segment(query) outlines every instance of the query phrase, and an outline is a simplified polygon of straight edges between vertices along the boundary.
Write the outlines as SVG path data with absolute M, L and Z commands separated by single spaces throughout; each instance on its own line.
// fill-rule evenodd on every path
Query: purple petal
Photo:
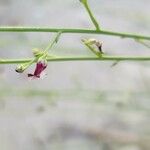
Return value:
M 40 78 L 41 73 L 46 69 L 47 65 L 47 63 L 40 61 L 36 64 L 36 67 L 34 73 L 35 74 L 28 74 L 28 77 L 33 77 Z

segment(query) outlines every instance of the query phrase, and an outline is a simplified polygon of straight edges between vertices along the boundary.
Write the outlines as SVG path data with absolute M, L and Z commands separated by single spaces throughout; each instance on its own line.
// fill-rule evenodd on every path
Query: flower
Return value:
M 35 70 L 33 74 L 28 74 L 28 77 L 32 77 L 39 78 L 41 77 L 41 73 L 45 70 L 47 66 L 47 62 L 45 60 L 43 61 L 39 61 L 37 62 Z

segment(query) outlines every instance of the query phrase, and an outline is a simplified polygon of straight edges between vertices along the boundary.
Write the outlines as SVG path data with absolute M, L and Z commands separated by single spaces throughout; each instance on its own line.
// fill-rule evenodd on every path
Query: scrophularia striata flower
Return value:
M 28 74 L 28 77 L 37 78 L 41 78 L 44 73 L 43 71 L 46 69 L 47 65 L 47 61 L 45 60 L 41 60 L 36 63 L 36 67 L 34 73 L 33 74 L 31 73 Z
M 47 53 L 44 52 L 37 49 L 33 49 L 33 53 L 35 57 L 36 58 L 27 63 L 22 64 L 17 66 L 16 71 L 16 72 L 21 73 L 22 73 L 36 61 L 37 62 L 36 65 L 35 69 L 33 73 L 29 73 L 28 76 L 29 77 L 33 79 L 39 78 L 43 77 L 44 73 L 44 69 L 45 70 L 47 66 L 47 62 L 46 57 L 47 57 Z

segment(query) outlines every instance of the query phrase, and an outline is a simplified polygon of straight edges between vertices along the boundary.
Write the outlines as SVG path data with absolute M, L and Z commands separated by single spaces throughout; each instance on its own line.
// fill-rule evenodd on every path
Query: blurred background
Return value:
M 17 74 L 15 71 L 16 65 L 0 65 L 0 150 L 7 150 L 76 150 L 150 150 L 150 90 L 150 62 L 119 62 L 116 66 L 112 67 L 113 62 L 87 62 L 49 62 L 47 70 L 47 75 L 45 79 L 41 80 L 28 80 L 27 73 L 33 72 L 35 66 L 31 67 L 22 74 Z M 17 26 L 33 26 L 65 28 L 87 28 L 92 29 L 94 28 L 85 10 L 78 0 L 8 0 L 0 0 L 0 25 Z M 89 0 L 90 6 L 101 26 L 101 28 L 109 30 L 149 35 L 150 33 L 150 12 L 149 8 L 150 4 L 150 0 Z M 113 55 L 150 55 L 149 49 L 131 39 L 122 39 L 118 37 L 113 37 L 100 35 L 78 34 L 63 34 L 60 39 L 59 43 L 51 50 L 51 54 L 64 55 L 72 55 L 77 56 L 81 55 L 92 56 L 93 54 L 82 45 L 81 38 L 95 38 L 103 41 L 103 51 L 108 54 Z M 10 33 L 0 32 L 0 58 L 24 58 L 32 57 L 32 49 L 37 48 L 44 49 L 54 35 L 53 33 Z

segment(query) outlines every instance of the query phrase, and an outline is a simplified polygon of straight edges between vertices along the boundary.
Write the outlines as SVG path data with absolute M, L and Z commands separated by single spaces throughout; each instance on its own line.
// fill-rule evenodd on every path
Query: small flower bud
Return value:
M 96 44 L 97 40 L 95 39 L 88 39 L 87 43 L 88 42 L 87 44 L 94 45 L 92 44 Z
M 43 53 L 44 52 L 36 48 L 34 48 L 33 50 L 32 48 L 33 55 L 36 57 L 38 57 L 42 55 Z
M 23 73 L 24 71 L 25 70 L 34 62 L 32 61 L 25 63 L 17 66 L 15 70 L 15 71 L 19 73 Z
M 84 39 L 80 40 L 86 45 L 89 46 L 94 49 L 95 46 L 99 51 L 102 55 L 103 54 L 102 49 L 102 42 L 101 42 L 98 40 L 92 38 L 90 39 Z
M 24 65 L 20 65 L 16 67 L 15 71 L 18 73 L 22 73 L 24 71 L 23 66 Z

